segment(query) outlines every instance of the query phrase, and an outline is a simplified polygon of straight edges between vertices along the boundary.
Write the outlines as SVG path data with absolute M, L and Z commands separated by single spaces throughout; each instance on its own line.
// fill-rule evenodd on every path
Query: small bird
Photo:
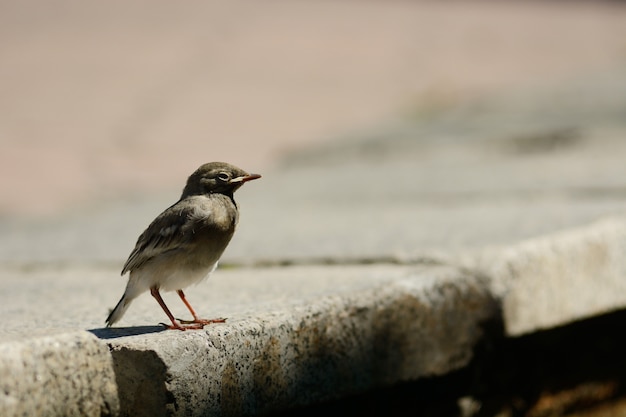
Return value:
M 124 294 L 106 319 L 107 328 L 119 321 L 135 298 L 144 292 L 149 291 L 163 309 L 172 323 L 168 328 L 181 330 L 202 328 L 207 324 L 224 322 L 225 318 L 209 320 L 199 318 L 185 296 L 183 289 L 190 285 L 204 280 L 216 268 L 219 259 L 233 236 L 238 220 L 238 208 L 233 196 L 235 191 L 246 182 L 262 177 L 257 174 L 250 174 L 239 168 L 223 162 L 211 162 L 201 166 L 189 177 L 179 200 L 160 214 L 138 238 L 136 245 L 122 269 L 121 276 L 129 271 L 129 278 Z M 194 319 L 187 321 L 175 319 L 160 295 L 160 291 L 176 291 Z

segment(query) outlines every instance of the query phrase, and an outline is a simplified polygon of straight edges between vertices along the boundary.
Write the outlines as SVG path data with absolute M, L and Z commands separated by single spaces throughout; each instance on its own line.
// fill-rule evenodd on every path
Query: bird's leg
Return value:
M 183 331 L 187 329 L 202 329 L 204 325 L 188 326 L 182 326 L 174 317 L 166 305 L 159 292 L 159 289 L 156 287 L 152 287 L 150 290 L 151 294 L 157 301 L 173 324 L 167 327 L 170 329 L 175 329 Z
M 195 323 L 204 325 L 208 324 L 217 323 L 223 323 L 227 320 L 223 318 L 213 319 L 204 319 L 198 318 L 197 314 L 188 301 L 185 296 L 184 292 L 181 290 L 177 290 L 177 292 L 184 304 L 186 305 L 193 317 L 193 321 L 180 320 L 181 323 L 188 324 Z

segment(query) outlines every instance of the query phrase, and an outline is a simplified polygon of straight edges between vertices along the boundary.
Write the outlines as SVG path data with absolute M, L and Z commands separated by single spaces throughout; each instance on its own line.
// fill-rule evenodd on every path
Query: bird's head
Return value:
M 252 180 L 260 178 L 262 175 L 254 174 L 250 174 L 239 168 L 224 162 L 210 162 L 199 167 L 188 179 L 182 195 L 183 198 L 190 195 L 198 195 L 216 193 L 231 195 L 246 182 Z

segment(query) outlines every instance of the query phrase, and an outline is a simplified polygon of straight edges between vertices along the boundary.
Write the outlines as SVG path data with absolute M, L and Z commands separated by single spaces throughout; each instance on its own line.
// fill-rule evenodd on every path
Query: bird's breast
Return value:
M 236 226 L 238 219 L 238 209 L 229 197 L 221 195 L 212 195 L 210 196 L 199 196 L 195 197 L 196 200 L 193 205 L 194 209 L 189 215 L 190 224 L 197 228 L 210 229 L 226 232 L 233 232 Z
M 184 232 L 193 250 L 188 250 L 186 254 L 188 262 L 192 264 L 206 266 L 211 265 L 218 260 L 233 236 L 238 218 L 237 208 L 228 197 L 208 197 L 202 196 L 193 204 L 195 208 L 189 216 L 189 228 Z

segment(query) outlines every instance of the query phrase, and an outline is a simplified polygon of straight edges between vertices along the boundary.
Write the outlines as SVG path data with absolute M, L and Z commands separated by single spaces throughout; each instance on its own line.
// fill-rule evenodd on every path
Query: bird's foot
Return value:
M 200 319 L 188 320 L 176 319 L 176 321 L 172 321 L 173 324 L 159 323 L 164 326 L 170 330 L 178 330 L 182 331 L 189 330 L 198 330 L 202 329 L 207 325 L 217 323 L 225 323 L 227 318 L 218 318 L 216 319 Z
M 169 330 L 178 330 L 182 331 L 189 330 L 199 330 L 204 328 L 205 324 L 188 322 L 182 323 L 180 323 L 176 322 L 169 325 L 165 323 L 159 323 L 164 326 Z
M 203 325 L 201 326 L 217 323 L 224 323 L 226 322 L 226 318 L 207 319 L 203 319 L 197 318 L 198 319 L 190 320 L 184 320 L 178 319 L 178 321 L 182 324 L 194 324 Z

